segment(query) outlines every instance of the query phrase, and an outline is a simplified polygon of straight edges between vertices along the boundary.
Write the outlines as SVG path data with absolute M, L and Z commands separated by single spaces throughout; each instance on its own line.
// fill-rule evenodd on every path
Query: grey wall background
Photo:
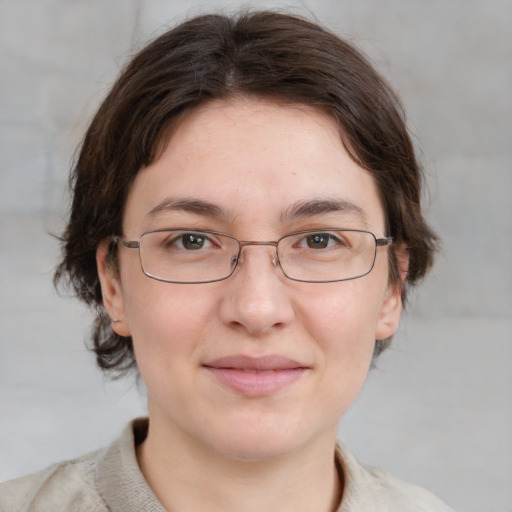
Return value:
M 363 462 L 386 467 L 402 477 L 431 488 L 459 511 L 512 511 L 512 355 L 511 330 L 512 276 L 510 263 L 512 251 L 512 2 L 508 0 L 337 0 L 295 2 L 254 2 L 242 4 L 257 7 L 292 7 L 295 13 L 313 12 L 318 19 L 363 48 L 401 94 L 426 160 L 430 187 L 429 218 L 444 240 L 444 249 L 429 279 L 417 292 L 392 349 L 383 355 L 355 405 L 342 421 L 340 436 Z M 51 277 L 59 246 L 47 232 L 60 232 L 67 205 L 65 185 L 71 156 L 92 113 L 131 50 L 186 16 L 220 7 L 235 8 L 240 2 L 195 3 L 166 0 L 0 0 L 0 480 L 12 478 L 109 443 L 129 418 L 144 413 L 144 399 L 131 381 L 108 383 L 101 377 L 83 343 L 88 333 L 89 314 L 76 302 L 58 297 L 52 288 Z

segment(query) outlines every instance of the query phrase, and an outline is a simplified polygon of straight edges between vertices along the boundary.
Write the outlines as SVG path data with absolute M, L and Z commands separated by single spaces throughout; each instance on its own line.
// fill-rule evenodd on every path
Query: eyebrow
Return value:
M 170 197 L 165 199 L 147 213 L 146 217 L 153 217 L 163 212 L 176 211 L 180 211 L 192 213 L 199 215 L 222 219 L 226 219 L 231 216 L 224 210 L 213 203 L 199 199 L 189 198 L 176 198 Z
M 319 215 L 329 213 L 347 213 L 354 214 L 367 224 L 367 216 L 364 210 L 356 204 L 344 199 L 313 199 L 311 200 L 299 201 L 293 204 L 285 210 L 281 216 L 281 220 L 284 221 L 299 217 L 303 217 Z
M 367 224 L 367 216 L 363 209 L 350 201 L 343 199 L 312 199 L 308 200 L 298 201 L 287 208 L 281 213 L 280 220 L 283 222 L 302 217 L 307 217 L 329 213 L 349 213 L 354 214 Z M 207 201 L 195 198 L 178 198 L 168 197 L 162 201 L 148 212 L 146 217 L 153 217 L 163 212 L 178 211 L 188 212 L 195 214 L 230 221 L 234 216 L 222 208 L 215 204 Z

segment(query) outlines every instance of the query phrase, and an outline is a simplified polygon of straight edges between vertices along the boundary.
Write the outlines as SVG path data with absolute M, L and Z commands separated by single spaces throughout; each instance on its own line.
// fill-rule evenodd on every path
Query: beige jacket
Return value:
M 166 512 L 146 482 L 137 464 L 135 446 L 145 438 L 148 424 L 146 419 L 139 419 L 130 423 L 119 438 L 109 447 L 75 459 L 54 465 L 38 473 L 0 484 L 0 512 Z M 360 466 L 344 446 L 338 446 L 337 457 L 345 478 L 343 498 L 337 512 L 454 512 L 431 493 L 419 487 L 402 482 L 383 471 Z

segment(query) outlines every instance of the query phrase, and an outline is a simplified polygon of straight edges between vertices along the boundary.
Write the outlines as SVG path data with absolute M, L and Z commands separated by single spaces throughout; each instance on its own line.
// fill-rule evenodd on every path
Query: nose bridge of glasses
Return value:
M 243 262 L 243 257 L 246 247 L 251 246 L 271 246 L 275 248 L 275 250 L 272 255 L 272 264 L 277 267 L 279 260 L 277 251 L 278 241 L 239 241 L 240 249 L 238 258 L 237 263 L 239 264 Z

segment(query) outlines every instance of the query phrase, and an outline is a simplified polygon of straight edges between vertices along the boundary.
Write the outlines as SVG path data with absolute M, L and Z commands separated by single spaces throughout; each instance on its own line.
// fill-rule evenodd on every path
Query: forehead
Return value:
M 287 218 L 286 212 L 300 210 L 303 217 L 307 216 L 308 208 L 299 206 L 316 203 L 354 205 L 344 211 L 360 212 L 373 225 L 380 226 L 383 222 L 383 213 L 373 177 L 353 161 L 343 145 L 338 125 L 326 114 L 310 106 L 285 104 L 258 99 L 238 98 L 227 101 L 215 101 L 202 106 L 184 117 L 177 126 L 156 161 L 139 172 L 130 191 L 125 212 L 125 226 L 141 225 L 172 210 L 161 206 L 187 202 L 206 203 L 214 205 L 210 212 L 219 208 L 228 223 L 235 220 L 260 223 L 283 221 Z M 317 215 L 319 210 L 312 206 L 308 213 Z

